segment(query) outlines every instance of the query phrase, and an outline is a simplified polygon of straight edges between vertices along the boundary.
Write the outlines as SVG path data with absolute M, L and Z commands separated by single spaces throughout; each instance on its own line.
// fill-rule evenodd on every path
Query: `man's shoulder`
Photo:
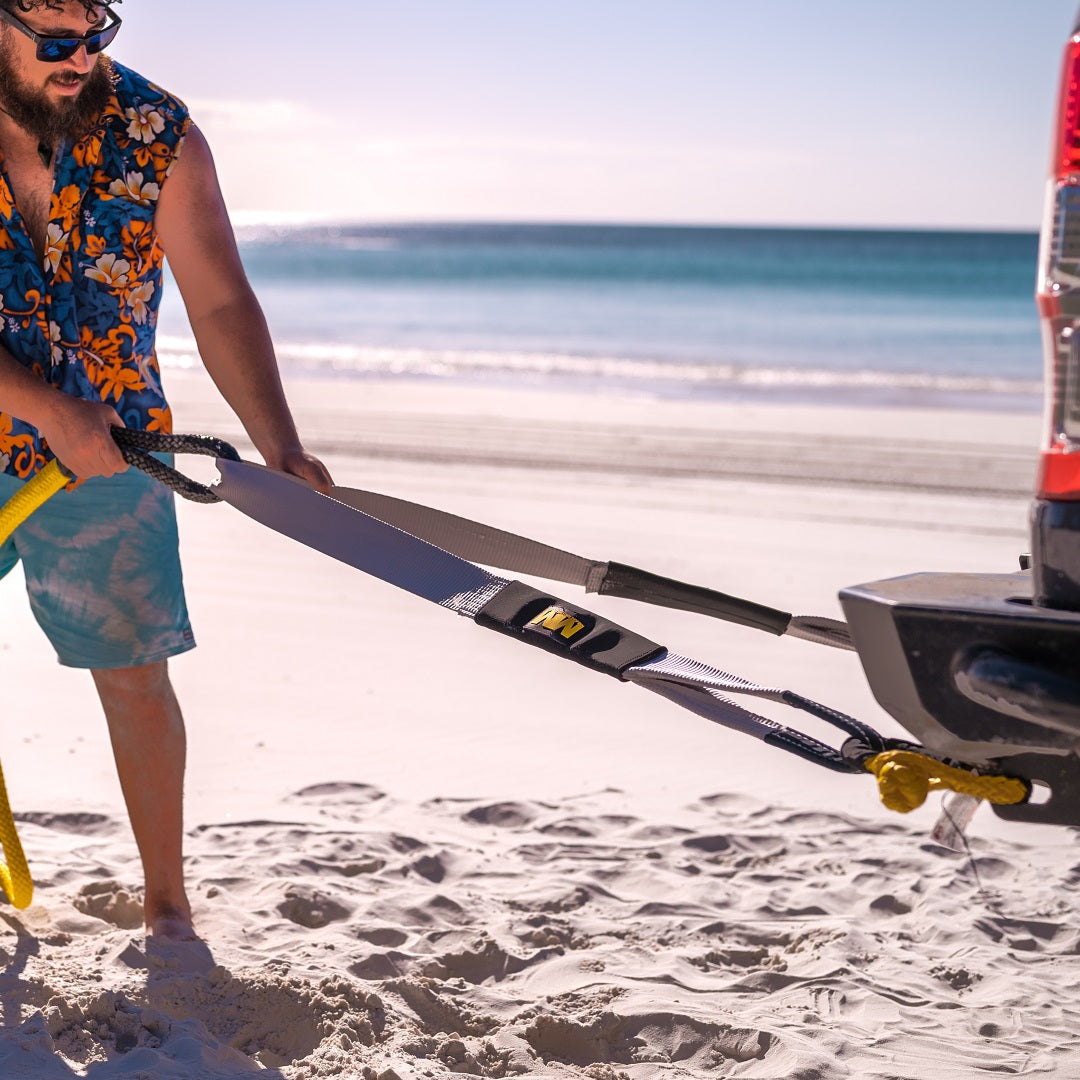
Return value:
M 169 113 L 178 119 L 186 118 L 188 112 L 187 108 L 181 100 L 158 85 L 132 69 L 112 61 L 114 72 L 114 93 L 121 117 L 125 115 L 129 109 L 139 110 L 145 108 L 150 108 Z

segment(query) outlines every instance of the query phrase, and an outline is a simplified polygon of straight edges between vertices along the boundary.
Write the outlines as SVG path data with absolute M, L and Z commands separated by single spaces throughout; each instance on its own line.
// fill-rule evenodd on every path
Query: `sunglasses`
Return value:
M 84 47 L 89 55 L 98 53 L 112 42 L 123 21 L 106 7 L 106 13 L 111 22 L 80 37 L 43 35 L 34 31 L 0 4 L 0 20 L 16 28 L 32 40 L 37 45 L 36 58 L 39 62 L 54 63 L 68 59 L 77 53 L 79 49 Z

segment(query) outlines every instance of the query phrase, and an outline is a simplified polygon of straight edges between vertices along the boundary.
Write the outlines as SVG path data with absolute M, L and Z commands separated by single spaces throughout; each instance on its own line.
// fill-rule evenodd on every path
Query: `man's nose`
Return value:
M 82 75 L 88 74 L 94 64 L 88 52 L 85 45 L 80 45 L 77 51 L 69 58 L 68 65 L 69 69 L 77 72 Z

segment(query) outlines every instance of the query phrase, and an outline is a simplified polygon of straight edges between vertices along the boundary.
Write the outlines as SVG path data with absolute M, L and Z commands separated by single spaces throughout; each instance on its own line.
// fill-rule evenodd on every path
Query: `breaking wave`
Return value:
M 891 395 L 962 398 L 1016 400 L 1038 399 L 1042 391 L 1042 381 L 999 376 L 853 369 L 761 367 L 720 362 L 709 364 L 649 360 L 611 356 L 591 356 L 548 352 L 365 346 L 361 345 L 288 342 L 277 345 L 278 359 L 285 374 L 325 377 L 451 379 L 462 381 L 547 383 L 555 388 L 573 388 L 686 397 L 715 397 L 761 392 L 798 397 L 826 393 L 838 396 L 863 393 L 887 398 Z M 159 357 L 165 367 L 188 368 L 198 363 L 194 339 L 162 334 L 158 342 Z

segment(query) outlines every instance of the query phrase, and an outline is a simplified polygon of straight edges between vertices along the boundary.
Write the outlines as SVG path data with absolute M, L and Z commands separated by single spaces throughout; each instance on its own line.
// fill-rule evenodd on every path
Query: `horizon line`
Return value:
M 781 222 L 666 221 L 662 220 L 634 221 L 608 219 L 554 218 L 398 216 L 393 217 L 346 215 L 336 216 L 325 212 L 303 211 L 240 211 L 230 212 L 231 223 L 237 228 L 268 226 L 281 228 L 326 225 L 365 227 L 468 226 L 546 227 L 561 228 L 722 229 L 728 230 L 929 233 L 1039 235 L 1038 226 L 1004 225 L 859 224 L 845 223 Z

